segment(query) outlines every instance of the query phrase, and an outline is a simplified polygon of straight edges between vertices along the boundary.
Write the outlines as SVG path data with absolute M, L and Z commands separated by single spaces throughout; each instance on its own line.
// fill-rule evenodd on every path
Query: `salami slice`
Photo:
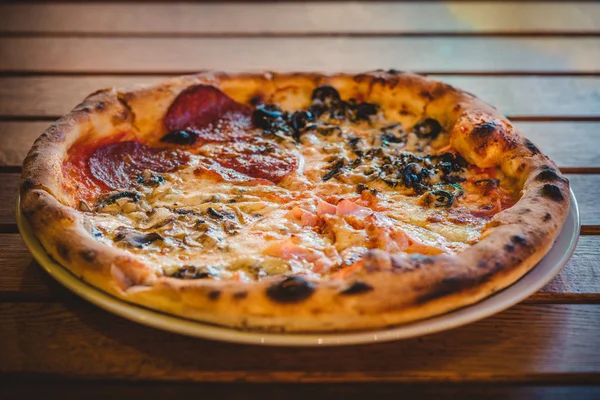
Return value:
M 195 130 L 200 130 L 211 124 L 216 124 L 219 120 L 228 121 L 238 121 L 242 123 L 249 124 L 251 112 L 250 108 L 235 101 L 215 87 L 207 85 L 196 85 L 186 89 L 177 97 L 168 110 L 164 119 L 164 126 L 169 131 L 184 130 L 188 129 Z
M 264 179 L 277 184 L 298 167 L 298 160 L 292 153 L 284 149 L 268 144 L 254 144 L 243 142 L 238 142 L 225 145 L 212 145 L 207 155 L 222 166 L 231 169 L 249 177 L 259 179 Z
M 93 177 L 102 182 L 112 189 L 126 188 L 130 187 L 137 182 L 136 177 L 145 170 L 149 170 L 157 172 L 166 172 L 171 171 L 188 162 L 189 155 L 179 150 L 164 148 L 154 148 L 135 141 L 127 141 L 109 144 L 98 148 L 93 152 L 88 160 L 88 166 Z

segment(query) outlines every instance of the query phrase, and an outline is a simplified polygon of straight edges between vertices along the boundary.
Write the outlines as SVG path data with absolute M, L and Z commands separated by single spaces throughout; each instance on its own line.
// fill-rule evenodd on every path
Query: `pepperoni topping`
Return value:
M 113 143 L 97 148 L 89 158 L 88 163 L 92 176 L 112 189 L 126 188 L 137 182 L 136 177 L 146 170 L 158 172 L 166 172 L 171 171 L 184 164 L 189 160 L 189 155 L 178 150 L 163 148 L 153 148 L 135 141 Z
M 215 87 L 206 85 L 195 85 L 184 90 L 174 101 L 167 112 L 164 121 L 164 126 L 168 131 L 185 130 L 185 129 L 200 130 L 212 124 L 216 124 L 219 120 L 228 121 L 240 122 L 244 125 L 248 125 L 251 112 L 250 108 L 235 101 Z
M 295 156 L 284 149 L 279 148 L 269 144 L 253 144 L 241 142 L 226 145 L 218 145 L 210 146 L 209 154 L 207 154 L 222 166 L 236 171 L 252 178 L 263 179 L 270 181 L 277 184 L 286 176 L 298 167 L 298 162 Z

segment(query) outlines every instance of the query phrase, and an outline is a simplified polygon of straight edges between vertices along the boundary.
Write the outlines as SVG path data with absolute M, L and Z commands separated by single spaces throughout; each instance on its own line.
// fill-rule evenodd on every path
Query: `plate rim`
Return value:
M 16 219 L 19 232 L 29 252 L 41 267 L 59 283 L 85 300 L 117 316 L 157 329 L 199 338 L 235 343 L 270 346 L 315 347 L 353 345 L 392 341 L 411 338 L 452 329 L 492 316 L 517 304 L 542 288 L 562 270 L 573 254 L 580 236 L 581 221 L 578 204 L 572 189 L 570 188 L 570 206 L 565 223 L 552 247 L 540 262 L 516 282 L 504 289 L 474 304 L 446 313 L 410 323 L 379 329 L 325 333 L 278 333 L 243 330 L 204 323 L 155 310 L 123 300 L 101 290 L 77 277 L 66 268 L 51 258 L 33 233 L 21 210 L 19 193 L 16 203 Z M 565 251 L 556 262 L 551 265 L 542 277 L 511 297 L 506 295 L 533 273 L 551 253 L 560 237 L 564 234 L 570 219 L 572 224 Z M 485 305 L 499 299 L 498 303 L 486 309 Z

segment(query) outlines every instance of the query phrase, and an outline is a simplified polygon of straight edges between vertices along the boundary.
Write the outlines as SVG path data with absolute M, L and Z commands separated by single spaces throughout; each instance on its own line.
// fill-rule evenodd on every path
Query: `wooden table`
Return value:
M 122 3 L 98 4 L 1 5 L 0 10 L 0 363 L 3 393 L 14 396 L 28 394 L 94 398 L 116 394 L 157 398 L 182 395 L 252 396 L 260 392 L 290 399 L 322 394 L 356 398 L 406 395 L 498 397 L 600 398 L 600 356 L 600 85 L 600 3 L 437 2 L 224 4 Z M 562 273 L 541 291 L 510 310 L 468 326 L 411 340 L 341 348 L 263 348 L 193 339 L 148 328 L 111 315 L 67 292 L 42 271 L 26 250 L 16 228 L 13 210 L 22 160 L 34 139 L 53 121 L 97 88 L 157 81 L 167 76 L 203 70 L 292 70 L 359 71 L 379 68 L 411 70 L 428 74 L 475 93 L 504 112 L 561 167 L 571 181 L 582 211 L 582 235 L 575 254 Z

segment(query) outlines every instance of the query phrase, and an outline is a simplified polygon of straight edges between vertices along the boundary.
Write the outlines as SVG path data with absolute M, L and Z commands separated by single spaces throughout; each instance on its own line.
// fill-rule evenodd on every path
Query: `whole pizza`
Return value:
M 48 253 L 82 280 L 126 301 L 199 321 L 238 328 L 286 331 L 326 331 L 377 328 L 425 318 L 472 304 L 516 282 L 544 256 L 556 239 L 569 210 L 569 184 L 554 164 L 496 110 L 468 93 L 426 77 L 410 73 L 378 71 L 360 74 L 273 73 L 235 74 L 207 73 L 171 79 L 156 85 L 124 90 L 114 88 L 97 91 L 40 135 L 25 160 L 21 185 L 22 211 Z

